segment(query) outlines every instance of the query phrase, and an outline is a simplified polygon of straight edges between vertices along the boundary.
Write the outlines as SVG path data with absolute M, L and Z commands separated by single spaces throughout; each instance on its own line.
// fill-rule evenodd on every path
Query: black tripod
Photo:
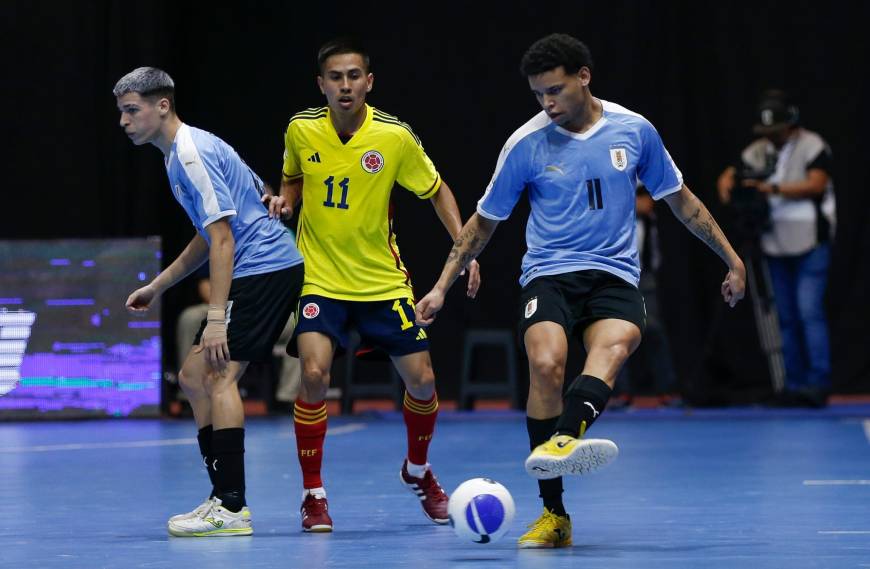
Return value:
M 752 302 L 755 323 L 762 351 L 766 358 L 772 387 L 775 394 L 779 394 L 784 390 L 785 382 L 785 369 L 782 348 L 782 339 L 768 264 L 755 243 L 750 251 L 740 252 L 746 265 L 749 296 Z
M 759 242 L 760 236 L 766 222 L 766 214 L 763 218 L 755 212 L 750 216 L 738 209 L 737 214 L 738 221 L 735 234 L 738 238 L 738 253 L 745 264 L 747 273 L 747 292 L 753 308 L 753 315 L 761 349 L 766 359 L 772 388 L 774 394 L 782 394 L 785 384 L 785 368 L 782 350 L 782 340 L 771 278 L 768 265 L 760 249 Z M 702 377 L 701 369 L 707 361 L 712 352 L 714 340 L 721 326 L 725 311 L 725 304 L 717 298 L 704 346 L 697 363 L 694 378 L 698 379 Z M 705 384 L 698 387 L 704 390 Z

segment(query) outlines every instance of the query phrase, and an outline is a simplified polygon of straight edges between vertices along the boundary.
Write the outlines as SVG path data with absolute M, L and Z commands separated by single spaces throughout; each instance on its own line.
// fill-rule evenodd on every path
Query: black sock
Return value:
M 206 466 L 207 472 L 212 485 L 212 489 L 209 497 L 212 498 L 217 494 L 216 479 L 215 473 L 213 467 L 213 462 L 214 458 L 211 451 L 212 445 L 212 438 L 213 428 L 211 424 L 199 429 L 197 438 L 204 465 Z
M 221 500 L 223 507 L 233 512 L 239 512 L 245 505 L 244 445 L 244 427 L 213 430 L 212 439 L 213 464 L 215 469 L 217 492 L 216 496 Z
M 540 494 L 545 508 L 558 515 L 566 515 L 562 500 L 563 486 L 561 477 L 547 480 L 538 480 Z M 526 419 L 530 445 L 530 450 L 534 450 L 537 446 L 545 442 L 554 434 L 556 425 L 559 417 L 555 417 L 541 420 L 528 417 Z
M 592 424 L 604 409 L 610 396 L 612 389 L 601 379 L 588 375 L 579 375 L 571 384 L 564 397 L 564 409 L 555 429 L 557 434 L 566 434 L 576 437 L 590 428 Z

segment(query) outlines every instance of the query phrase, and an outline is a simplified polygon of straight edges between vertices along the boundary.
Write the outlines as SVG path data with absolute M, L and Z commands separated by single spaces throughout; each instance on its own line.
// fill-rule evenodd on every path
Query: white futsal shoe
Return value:
M 200 516 L 206 512 L 211 506 L 214 499 L 213 497 L 209 497 L 208 499 L 199 505 L 193 510 L 189 512 L 175 515 L 169 518 L 168 522 L 171 523 Z
M 202 537 L 225 536 L 241 536 L 252 535 L 253 531 L 250 511 L 246 505 L 238 512 L 232 512 L 223 507 L 219 498 L 213 498 L 208 508 L 197 516 L 169 522 L 168 527 L 169 534 L 176 537 Z

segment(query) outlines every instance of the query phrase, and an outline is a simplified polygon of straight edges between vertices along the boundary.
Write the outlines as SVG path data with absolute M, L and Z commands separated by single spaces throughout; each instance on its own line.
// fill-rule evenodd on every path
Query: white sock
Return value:
M 409 460 L 407 463 L 407 470 L 409 474 L 413 477 L 418 478 L 423 478 L 427 470 L 429 470 L 429 464 L 418 465 L 411 463 Z
M 318 488 L 304 489 L 302 499 L 304 500 L 309 494 L 314 496 L 319 499 L 325 499 L 326 495 L 325 488 L 321 487 L 316 487 Z

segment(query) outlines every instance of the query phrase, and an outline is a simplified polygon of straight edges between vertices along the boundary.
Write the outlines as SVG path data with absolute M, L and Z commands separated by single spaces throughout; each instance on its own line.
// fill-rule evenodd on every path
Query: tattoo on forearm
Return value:
M 479 254 L 486 242 L 486 239 L 478 235 L 476 230 L 470 228 L 458 236 L 447 258 L 448 264 L 454 262 L 458 264 L 458 268 L 457 273 L 462 271 Z
M 724 234 L 710 214 L 701 204 L 696 204 L 694 212 L 684 219 L 684 223 L 692 232 L 696 236 L 703 241 L 715 252 L 721 257 L 724 255 L 725 248 L 724 243 Z

